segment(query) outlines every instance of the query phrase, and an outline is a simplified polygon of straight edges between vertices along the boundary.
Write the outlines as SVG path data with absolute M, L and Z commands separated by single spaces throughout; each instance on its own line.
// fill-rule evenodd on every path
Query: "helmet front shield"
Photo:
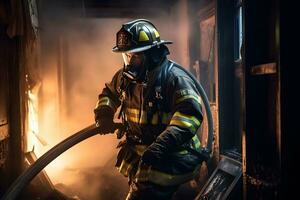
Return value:
M 117 32 L 116 37 L 116 45 L 112 50 L 113 52 L 126 53 L 134 53 L 144 51 L 153 47 L 158 46 L 161 44 L 170 44 L 173 42 L 169 41 L 160 40 L 160 36 L 156 28 L 152 23 L 147 20 L 141 19 L 123 24 L 122 28 Z

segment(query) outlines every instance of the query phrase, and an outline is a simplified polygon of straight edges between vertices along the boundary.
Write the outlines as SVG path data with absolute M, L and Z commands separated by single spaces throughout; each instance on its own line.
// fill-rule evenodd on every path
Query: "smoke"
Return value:
M 105 83 L 110 81 L 115 72 L 123 65 L 121 55 L 110 52 L 115 43 L 115 35 L 123 23 L 132 19 L 110 18 L 85 18 L 74 16 L 71 12 L 55 6 L 44 5 L 41 11 L 42 15 L 41 28 L 41 55 L 40 60 L 42 84 L 39 96 L 39 135 L 48 142 L 49 146 L 35 145 L 35 153 L 40 156 L 52 147 L 67 137 L 93 123 L 94 119 L 93 110 L 97 100 L 97 96 L 102 90 Z M 127 189 L 127 179 L 121 176 L 114 167 L 117 151 L 116 147 L 118 142 L 114 134 L 102 136 L 98 135 L 83 142 L 70 149 L 45 168 L 52 182 L 61 190 L 71 196 L 76 195 L 83 199 L 120 199 L 124 199 Z M 176 23 L 176 18 L 170 18 L 166 13 L 151 20 L 156 24 L 162 38 L 167 40 L 180 41 L 170 46 L 171 56 L 175 60 L 186 64 L 187 46 L 186 34 L 185 30 L 181 29 L 185 22 Z M 144 18 L 142 15 L 135 18 Z M 112 195 L 109 198 L 105 195 Z
M 40 117 L 39 121 L 40 131 L 39 135 L 47 141 L 48 146 L 35 145 L 35 153 L 40 156 L 53 146 L 65 138 L 91 124 L 94 123 L 94 116 L 93 112 L 97 99 L 98 94 L 102 91 L 105 83 L 110 81 L 115 72 L 123 65 L 120 55 L 111 53 L 111 49 L 115 42 L 115 34 L 124 20 L 110 19 L 104 19 L 104 20 L 92 18 L 87 19 L 77 18 L 72 21 L 72 24 L 67 23 L 65 28 L 60 24 L 61 29 L 52 29 L 52 23 L 46 25 L 42 34 L 42 44 L 41 48 L 42 56 L 41 60 L 42 74 L 42 89 L 39 96 L 40 112 Z M 85 141 L 68 150 L 49 165 L 46 170 L 51 180 L 54 184 L 59 184 L 58 187 L 70 195 L 76 195 L 83 199 L 97 199 L 110 191 L 121 199 L 123 198 L 127 190 L 127 180 L 118 173 L 114 166 L 117 151 L 116 147 L 118 142 L 115 135 L 111 134 L 110 135 L 96 136 Z M 111 188 L 108 192 L 101 184 L 105 182 L 106 187 L 110 184 Z M 116 181 L 118 185 L 111 184 Z

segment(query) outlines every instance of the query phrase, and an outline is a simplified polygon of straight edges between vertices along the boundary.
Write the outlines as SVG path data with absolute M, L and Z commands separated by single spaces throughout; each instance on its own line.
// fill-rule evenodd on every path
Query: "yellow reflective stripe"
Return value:
M 177 175 L 174 175 L 165 173 L 155 170 L 151 169 L 150 167 L 147 169 L 139 169 L 136 175 L 136 177 L 135 181 L 140 182 L 151 181 L 149 182 L 155 183 L 159 185 L 165 186 L 178 185 L 188 181 L 192 179 L 199 173 L 200 165 L 195 169 L 195 170 L 189 173 Z
M 109 98 L 107 97 L 102 97 L 102 98 L 98 100 L 96 104 L 96 108 L 100 106 L 101 105 L 109 105 Z
M 137 123 L 139 123 L 139 111 L 140 113 L 139 109 L 129 108 L 127 108 L 126 111 L 127 119 L 132 122 Z
M 155 37 L 157 38 L 161 37 L 160 36 L 157 30 L 155 29 L 154 28 Z
M 176 104 L 178 104 L 188 99 L 192 99 L 196 101 L 197 103 L 201 104 L 201 99 L 198 95 L 194 95 L 190 94 L 189 95 L 183 96 L 176 100 L 175 103 Z
M 178 152 L 178 154 L 183 155 L 190 153 L 186 150 L 181 150 L 183 151 Z M 176 153 L 177 153 L 177 152 L 176 151 Z
M 146 112 L 142 110 L 141 113 L 141 115 L 139 123 L 142 124 L 146 124 L 147 122 L 147 113 Z
M 142 124 L 146 124 L 148 123 L 147 118 L 147 111 L 143 110 L 141 111 L 141 115 L 139 120 L 139 114 L 140 110 L 139 109 L 131 108 L 127 108 L 126 112 L 127 118 L 130 121 L 136 123 Z M 162 124 L 168 124 L 171 116 L 170 113 L 162 112 L 161 115 Z M 158 112 L 155 112 L 152 117 L 151 124 L 155 125 L 158 124 Z
M 201 99 L 199 95 L 193 90 L 183 89 L 184 90 L 180 90 L 176 91 L 176 95 L 177 99 L 175 100 L 175 104 L 181 103 L 182 102 L 188 99 L 192 99 L 196 101 L 197 103 L 201 104 Z
M 193 141 L 193 146 L 195 149 L 199 149 L 201 147 L 201 143 L 197 135 L 194 135 L 192 139 Z
M 196 117 L 184 114 L 177 111 L 178 112 L 175 112 L 170 122 L 170 125 L 176 125 L 181 127 L 190 129 L 190 131 L 194 133 L 199 127 L 201 123 Z
M 192 133 L 193 131 L 193 134 L 196 130 L 192 123 L 181 120 L 174 119 L 172 118 L 171 122 L 170 120 L 170 125 L 175 125 L 186 128 L 190 129 Z
M 137 123 L 139 123 L 139 118 L 137 117 L 127 116 L 127 119 L 132 122 Z
M 101 106 L 108 106 L 114 109 L 115 109 L 115 106 L 109 98 L 110 97 L 103 97 L 101 98 L 97 101 L 95 109 L 99 108 Z
M 127 108 L 126 111 L 131 114 L 139 115 L 139 109 L 129 108 Z
M 149 41 L 149 38 L 145 31 L 140 31 L 139 36 L 139 41 Z
M 197 126 L 200 126 L 201 123 L 200 120 L 199 120 L 194 116 L 184 114 L 178 111 L 174 113 L 173 117 L 181 117 L 185 119 L 193 121 Z
M 127 118 L 128 120 L 133 122 L 135 123 L 139 123 L 139 110 L 137 109 L 129 108 L 127 109 L 126 110 Z

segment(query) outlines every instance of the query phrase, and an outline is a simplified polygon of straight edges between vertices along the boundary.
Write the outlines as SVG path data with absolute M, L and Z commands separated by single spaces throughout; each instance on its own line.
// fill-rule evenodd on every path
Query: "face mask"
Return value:
M 141 52 L 137 53 L 122 53 L 123 58 L 124 62 L 124 66 L 123 75 L 128 79 L 133 82 L 142 83 L 145 81 L 146 73 L 147 70 L 145 66 L 145 54 Z

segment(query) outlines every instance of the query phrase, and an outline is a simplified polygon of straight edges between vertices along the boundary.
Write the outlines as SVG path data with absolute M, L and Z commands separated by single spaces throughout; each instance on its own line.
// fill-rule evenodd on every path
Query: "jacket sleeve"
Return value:
M 114 113 L 120 105 L 119 94 L 118 90 L 119 90 L 121 83 L 122 74 L 122 70 L 119 70 L 113 77 L 110 83 L 106 83 L 105 86 L 102 91 L 101 94 L 98 95 L 98 100 L 96 104 L 95 111 L 95 113 L 100 110 L 104 108 L 107 109 L 109 109 Z
M 168 152 L 172 152 L 185 143 L 190 141 L 195 135 L 203 120 L 203 117 L 201 107 L 201 101 L 200 96 L 193 81 L 190 77 L 184 76 L 177 76 L 171 81 L 171 85 L 167 92 L 172 95 L 170 101 L 172 113 L 171 119 L 167 127 L 148 148 L 153 153 L 158 154 L 155 156 L 161 157 L 164 153 Z M 199 139 L 198 141 L 198 146 L 200 146 Z

